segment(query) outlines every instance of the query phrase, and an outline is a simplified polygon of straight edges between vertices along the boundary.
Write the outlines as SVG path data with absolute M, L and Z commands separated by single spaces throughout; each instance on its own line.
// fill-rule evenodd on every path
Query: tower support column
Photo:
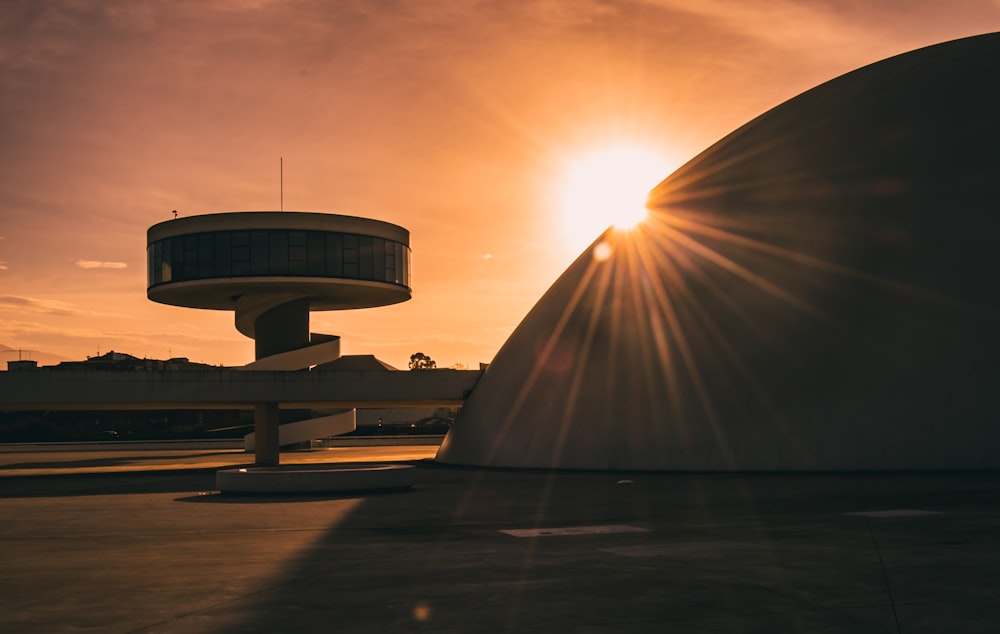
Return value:
M 268 310 L 259 316 L 255 322 L 255 356 L 257 360 L 273 355 L 301 348 L 309 345 L 309 299 L 299 299 L 286 302 Z
M 279 430 L 279 410 L 277 402 L 259 403 L 254 404 L 255 460 L 255 466 L 278 466 L 280 459 Z

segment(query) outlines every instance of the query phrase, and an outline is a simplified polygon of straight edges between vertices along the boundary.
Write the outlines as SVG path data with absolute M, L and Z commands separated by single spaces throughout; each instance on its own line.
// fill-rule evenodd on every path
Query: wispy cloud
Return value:
M 0 320 L 0 341 L 17 342 L 18 347 L 58 351 L 67 358 L 83 358 L 94 354 L 99 344 L 101 352 L 112 349 L 142 357 L 165 358 L 169 356 L 184 356 L 196 361 L 234 365 L 242 364 L 252 360 L 252 344 L 233 331 L 233 335 L 213 330 L 189 334 L 174 332 L 168 328 L 149 331 L 104 328 L 98 321 L 83 321 L 57 325 L 43 323 L 41 319 L 27 320 Z
M 69 304 L 54 300 L 48 300 L 12 295 L 0 295 L 0 308 L 7 307 L 13 307 L 25 312 L 30 312 L 58 316 L 79 316 L 87 313 L 73 307 Z
M 57 338 L 68 340 L 77 340 L 92 341 L 97 340 L 135 342 L 140 342 L 144 345 L 169 341 L 177 345 L 214 343 L 246 345 L 247 340 L 235 333 L 223 333 L 214 331 L 196 332 L 183 332 L 167 329 L 160 329 L 153 331 L 103 328 L 98 322 L 94 327 L 87 325 L 94 322 L 80 322 L 86 325 L 80 326 L 63 324 L 43 323 L 36 320 L 2 320 L 0 324 L 0 340 L 27 336 Z M 5 302 L 6 297 L 0 295 L 0 305 L 13 302 Z M 28 300 L 36 303 L 41 300 Z
M 85 269 L 123 269 L 127 268 L 127 264 L 122 262 L 85 260 L 81 259 L 75 262 L 77 267 Z
M 0 270 L 8 270 L 8 262 L 4 261 L 0 261 Z

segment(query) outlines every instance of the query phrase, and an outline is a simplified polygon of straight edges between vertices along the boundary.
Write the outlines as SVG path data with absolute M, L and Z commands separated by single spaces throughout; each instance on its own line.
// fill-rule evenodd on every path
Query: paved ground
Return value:
M 342 497 L 237 497 L 214 494 L 214 473 L 198 468 L 142 473 L 119 470 L 130 458 L 100 457 L 119 471 L 93 474 L 0 478 L 0 632 L 379 632 L 997 632 L 1000 624 L 1000 474 L 803 475 L 799 476 L 562 473 L 444 469 L 419 460 L 415 488 L 404 492 Z M 357 448 L 352 460 L 382 459 L 384 448 Z

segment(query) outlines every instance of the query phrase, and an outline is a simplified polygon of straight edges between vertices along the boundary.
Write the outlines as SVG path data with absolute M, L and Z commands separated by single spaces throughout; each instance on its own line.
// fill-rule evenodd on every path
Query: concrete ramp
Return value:
M 356 429 L 356 409 L 352 409 L 347 412 L 284 424 L 279 427 L 279 446 L 286 446 L 321 438 L 347 433 Z M 254 452 L 256 447 L 256 433 L 250 433 L 244 437 L 244 449 L 248 452 Z

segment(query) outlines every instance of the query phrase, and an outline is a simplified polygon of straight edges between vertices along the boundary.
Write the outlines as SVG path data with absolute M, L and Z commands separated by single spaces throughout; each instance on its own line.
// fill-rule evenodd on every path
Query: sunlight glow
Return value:
M 647 214 L 646 204 L 648 192 L 670 173 L 670 164 L 654 152 L 635 146 L 618 145 L 600 150 L 572 161 L 568 167 L 562 190 L 562 221 L 564 233 L 574 249 L 581 249 L 589 244 L 611 225 L 619 229 L 629 229 L 643 221 Z

